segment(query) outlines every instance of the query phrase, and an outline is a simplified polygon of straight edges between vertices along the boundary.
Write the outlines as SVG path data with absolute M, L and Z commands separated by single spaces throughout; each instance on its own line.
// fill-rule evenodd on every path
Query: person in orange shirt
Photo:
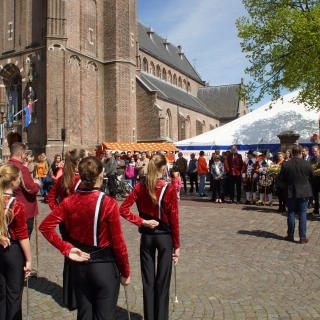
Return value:
M 44 199 L 46 199 L 47 191 L 44 182 L 45 182 L 45 178 L 48 173 L 48 167 L 47 163 L 44 158 L 43 155 L 39 155 L 38 157 L 38 161 L 36 164 L 36 178 L 38 178 L 40 182 L 40 191 L 42 197 L 43 195 Z
M 199 195 L 203 197 L 205 197 L 207 196 L 205 188 L 206 176 L 209 171 L 206 160 L 204 157 L 204 151 L 200 151 L 199 155 L 198 164 L 198 174 L 200 178 L 199 189 Z

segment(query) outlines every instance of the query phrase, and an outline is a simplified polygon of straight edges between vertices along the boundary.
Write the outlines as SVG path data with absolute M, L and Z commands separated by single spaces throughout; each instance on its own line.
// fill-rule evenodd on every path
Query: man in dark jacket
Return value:
M 110 193 L 110 196 L 116 199 L 116 181 L 115 183 L 117 168 L 117 163 L 114 157 L 112 156 L 111 151 L 106 150 L 105 153 L 105 158 L 106 156 L 105 163 L 105 168 L 104 177 L 105 175 L 108 179 L 108 185 Z
M 11 147 L 11 157 L 7 163 L 17 166 L 21 172 L 25 187 L 26 188 L 20 187 L 14 191 L 15 198 L 25 205 L 27 216 L 27 223 L 29 238 L 32 232 L 34 223 L 34 219 L 38 214 L 38 205 L 36 196 L 39 191 L 40 187 L 40 180 L 33 180 L 31 175 L 27 167 L 23 164 L 26 157 L 27 157 L 26 150 L 26 145 L 20 142 L 15 142 Z
M 283 162 L 279 179 L 281 181 L 286 183 L 285 196 L 287 198 L 288 214 L 287 222 L 288 224 L 288 235 L 283 239 L 294 242 L 295 218 L 295 213 L 299 214 L 299 229 L 300 243 L 306 243 L 310 240 L 306 236 L 306 220 L 308 201 L 308 197 L 312 197 L 312 192 L 309 180 L 314 177 L 314 172 L 311 167 L 311 162 L 302 160 L 302 147 L 298 145 L 292 148 L 293 159 L 289 161 Z

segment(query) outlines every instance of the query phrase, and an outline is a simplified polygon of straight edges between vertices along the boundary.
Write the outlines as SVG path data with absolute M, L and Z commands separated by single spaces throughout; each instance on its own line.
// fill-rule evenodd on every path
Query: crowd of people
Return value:
M 130 282 L 130 269 L 127 248 L 122 234 L 121 217 L 138 226 L 141 234 L 140 251 L 140 261 L 143 289 L 144 319 L 168 319 L 170 285 L 172 264 L 176 265 L 179 261 L 180 245 L 178 203 L 181 191 L 188 192 L 187 176 L 190 183 L 189 193 L 196 191 L 201 198 L 207 196 L 206 179 L 210 174 L 211 201 L 222 203 L 228 195 L 231 203 L 240 203 L 242 186 L 245 196 L 245 204 L 272 205 L 272 195 L 276 190 L 279 200 L 279 211 L 283 212 L 288 209 L 288 231 L 285 240 L 294 242 L 295 214 L 299 214 L 299 231 L 300 243 L 308 243 L 306 224 L 307 208 L 314 205 L 314 214 L 319 215 L 318 193 L 320 189 L 320 176 L 314 173 L 320 166 L 320 154 L 318 146 L 312 147 L 313 157 L 309 156 L 309 149 L 298 146 L 277 155 L 276 164 L 280 174 L 269 170 L 274 164 L 267 152 L 248 151 L 244 160 L 234 144 L 228 153 L 216 149 L 208 164 L 202 150 L 198 156 L 192 153 L 188 162 L 180 151 L 170 167 L 164 151 L 159 151 L 149 157 L 146 152 L 132 155 L 130 151 L 123 155 L 106 150 L 100 159 L 89 155 L 82 149 L 74 149 L 66 152 L 63 161 L 60 155 L 56 155 L 51 165 L 44 153 L 39 156 L 36 164 L 28 153 L 24 144 L 17 142 L 11 146 L 11 157 L 8 162 L 0 167 L 0 319 L 22 319 L 21 304 L 24 278 L 29 276 L 32 269 L 32 261 L 29 241 L 38 213 L 37 196 L 39 192 L 52 211 L 42 222 L 39 229 L 47 240 L 65 256 L 63 275 L 63 303 L 71 309 L 78 309 L 78 319 L 113 319 L 119 291 L 120 284 L 127 286 Z M 119 208 L 116 199 L 115 181 L 118 177 L 129 180 L 133 188 Z M 109 185 L 110 197 L 101 191 L 101 184 L 106 177 Z M 140 214 L 134 214 L 130 209 L 135 202 Z M 55 230 L 59 225 L 60 236 Z

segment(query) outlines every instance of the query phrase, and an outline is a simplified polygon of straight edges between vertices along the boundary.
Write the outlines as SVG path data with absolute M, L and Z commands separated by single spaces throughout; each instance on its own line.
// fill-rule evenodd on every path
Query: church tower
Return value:
M 106 141 L 131 142 L 136 141 L 136 56 L 136 49 L 138 36 L 137 21 L 137 13 L 136 0 L 106 0 L 104 9 L 105 29 L 104 47 L 105 73 L 105 109 L 106 131 Z

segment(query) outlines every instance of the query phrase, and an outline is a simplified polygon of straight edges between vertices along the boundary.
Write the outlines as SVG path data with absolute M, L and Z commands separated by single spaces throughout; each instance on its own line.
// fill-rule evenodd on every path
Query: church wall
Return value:
M 202 114 L 184 107 L 177 105 L 161 99 L 157 99 L 156 103 L 161 107 L 163 111 L 161 112 L 164 116 L 168 111 L 170 115 L 170 139 L 174 142 L 189 138 L 197 135 L 197 123 L 199 123 L 199 119 L 204 124 L 202 133 L 212 130 L 210 123 L 215 125 L 219 124 L 219 120 Z M 181 119 L 180 113 L 185 117 Z M 188 131 L 185 133 L 181 132 L 184 130 Z M 184 128 L 182 131 L 182 122 Z M 189 119 L 184 121 L 184 118 Z
M 136 81 L 137 89 L 137 93 L 136 97 L 137 101 L 137 122 L 136 133 L 138 142 L 141 141 L 158 140 L 162 137 L 165 135 L 160 133 L 160 125 L 161 119 L 159 119 L 160 115 L 162 112 L 154 105 L 156 101 L 156 93 L 148 91 L 140 82 L 139 80 Z
M 172 77 L 172 85 L 173 83 L 173 78 L 174 74 L 176 74 L 177 80 L 177 85 L 176 85 L 178 88 L 178 78 L 181 77 L 182 81 L 185 80 L 187 84 L 189 80 L 189 82 L 191 87 L 191 93 L 195 96 L 197 96 L 197 92 L 199 87 L 204 87 L 204 85 L 202 85 L 181 72 L 175 69 L 161 61 L 152 56 L 147 54 L 141 50 L 139 52 L 140 58 L 142 63 L 144 58 L 146 58 L 148 62 L 148 72 L 150 75 L 150 65 L 152 61 L 155 67 L 155 73 L 156 71 L 157 65 L 159 65 L 161 70 L 161 79 L 163 79 L 162 71 L 164 67 L 166 70 L 167 76 L 168 78 L 168 74 L 170 70 L 171 71 Z M 169 82 L 167 78 L 166 82 Z M 156 73 L 153 75 L 157 76 Z M 142 67 L 141 70 L 143 71 Z

